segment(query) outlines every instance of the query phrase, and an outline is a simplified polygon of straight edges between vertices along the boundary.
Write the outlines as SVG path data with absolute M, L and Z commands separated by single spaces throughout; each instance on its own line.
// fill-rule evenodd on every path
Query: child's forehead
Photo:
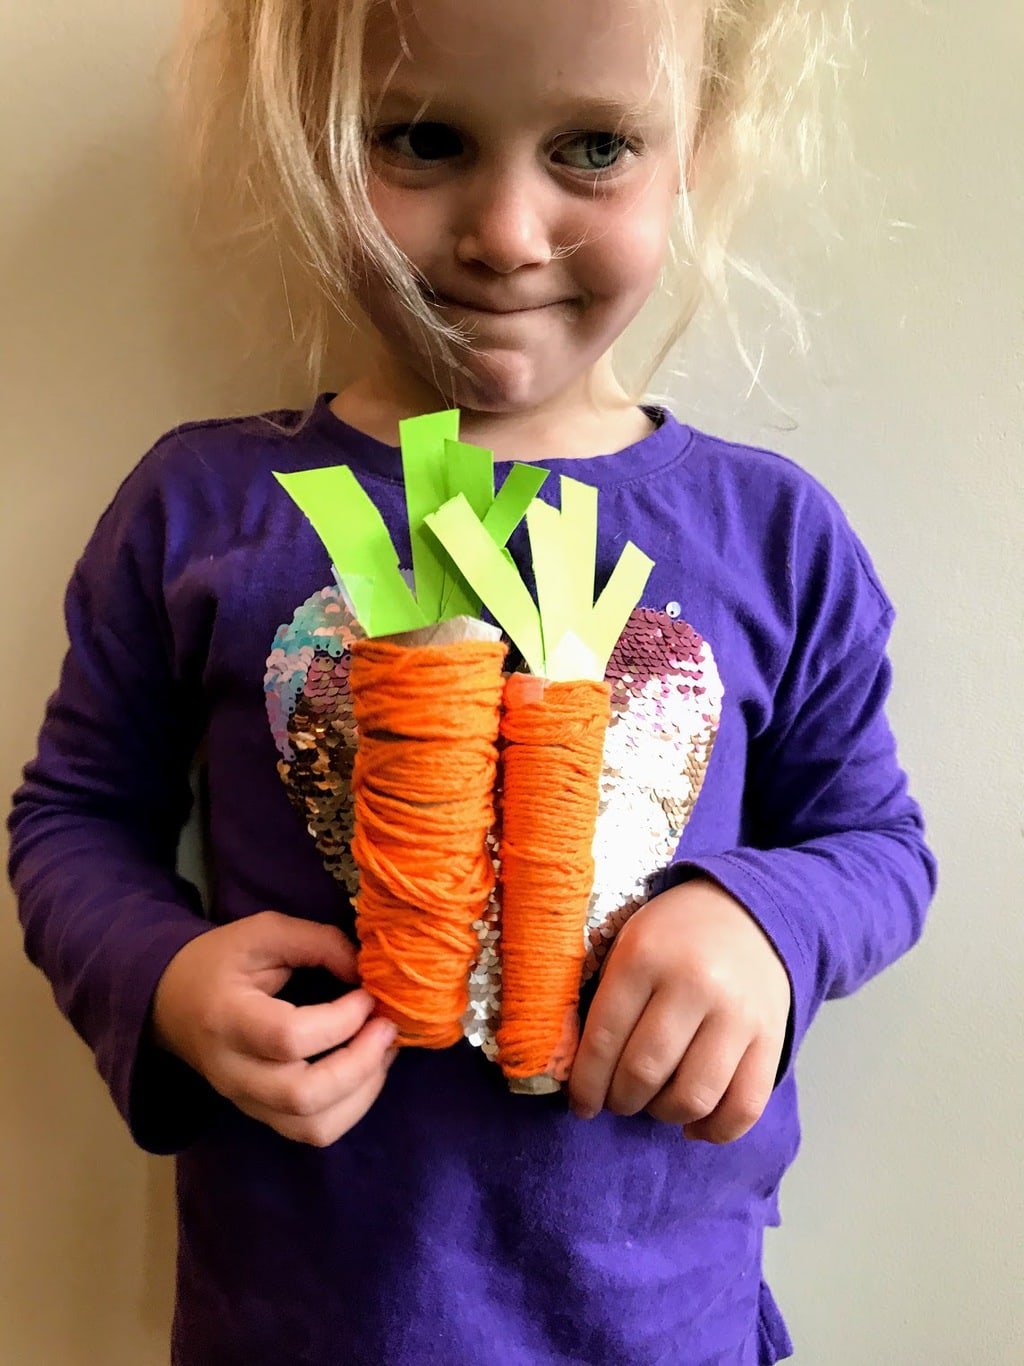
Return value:
M 396 89 L 422 99 L 467 97 L 508 104 L 510 100 L 555 105 L 579 94 L 608 107 L 644 105 L 652 96 L 652 57 L 659 34 L 658 7 L 652 0 L 397 0 L 373 5 L 368 18 L 364 75 L 370 100 Z M 698 29 L 700 6 L 693 4 Z

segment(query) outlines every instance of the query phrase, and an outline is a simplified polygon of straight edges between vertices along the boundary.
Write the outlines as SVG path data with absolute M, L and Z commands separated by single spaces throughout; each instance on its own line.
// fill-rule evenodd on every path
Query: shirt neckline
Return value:
M 606 487 L 646 478 L 657 470 L 678 460 L 689 451 L 694 439 L 693 429 L 681 423 L 668 409 L 656 404 L 641 404 L 643 409 L 659 426 L 638 441 L 616 451 L 569 459 L 550 458 L 529 462 L 556 474 L 564 474 L 595 486 Z M 383 442 L 354 427 L 336 415 L 330 405 L 337 391 L 324 391 L 316 399 L 306 428 L 350 463 L 367 473 L 392 482 L 402 482 L 401 449 Z M 494 466 L 505 470 L 515 462 L 509 459 L 497 459 Z

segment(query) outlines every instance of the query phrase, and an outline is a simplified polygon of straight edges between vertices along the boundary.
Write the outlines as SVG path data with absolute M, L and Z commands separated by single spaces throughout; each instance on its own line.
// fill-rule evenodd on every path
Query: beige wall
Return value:
M 739 368 L 728 360 L 692 361 L 690 380 L 671 385 L 681 412 L 706 426 L 785 450 L 822 477 L 848 508 L 901 612 L 893 644 L 898 677 L 891 712 L 942 863 L 942 887 L 925 940 L 914 954 L 851 1001 L 827 1007 L 802 1050 L 804 1153 L 783 1187 L 783 1230 L 769 1235 L 768 1269 L 799 1346 L 797 1360 L 816 1366 L 1009 1364 L 1024 1360 L 1021 1148 L 1024 940 L 1021 799 L 1024 741 L 1021 701 L 1021 463 L 1024 260 L 1022 159 L 1024 22 L 1010 0 L 867 1 L 856 9 L 871 22 L 853 108 L 866 208 L 825 254 L 809 240 L 796 253 L 803 299 L 821 310 L 809 367 L 770 338 L 763 371 L 790 419 L 756 395 L 744 406 Z M 6 653 L 2 788 L 10 791 L 29 749 L 64 646 L 58 616 L 62 588 L 78 551 L 119 478 L 158 434 L 180 419 L 271 404 L 283 394 L 266 367 L 225 367 L 237 337 L 205 298 L 208 282 L 181 252 L 156 164 L 157 63 L 171 31 L 163 6 L 7 4 L 0 18 L 2 337 L 2 605 Z M 55 1012 L 46 982 L 25 962 L 8 893 L 3 917 L 0 998 L 0 1361 L 58 1366 L 151 1366 L 166 1361 L 173 1250 L 172 1165 L 133 1150 L 82 1046 Z

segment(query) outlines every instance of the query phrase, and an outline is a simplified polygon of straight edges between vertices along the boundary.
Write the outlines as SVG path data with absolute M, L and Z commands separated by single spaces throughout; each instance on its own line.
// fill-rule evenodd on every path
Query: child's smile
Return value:
M 421 0 L 373 9 L 364 60 L 371 201 L 383 227 L 424 278 L 424 294 L 447 323 L 462 326 L 473 341 L 462 375 L 441 370 L 437 345 L 378 281 L 367 279 L 359 299 L 388 351 L 389 379 L 413 394 L 427 385 L 454 405 L 481 413 L 508 414 L 579 405 L 587 387 L 608 397 L 618 392 L 606 355 L 650 294 L 662 267 L 680 180 L 667 94 L 651 86 L 650 55 L 656 36 L 645 8 L 610 0 L 515 0 Z M 699 6 L 695 6 L 692 40 L 699 40 Z

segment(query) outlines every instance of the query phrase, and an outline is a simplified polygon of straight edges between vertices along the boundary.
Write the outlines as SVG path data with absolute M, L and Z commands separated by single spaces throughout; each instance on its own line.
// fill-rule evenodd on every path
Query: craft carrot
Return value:
M 610 717 L 610 688 L 603 682 L 549 680 L 515 672 L 506 682 L 501 723 L 502 751 L 501 924 L 502 1000 L 498 1039 L 500 1064 L 516 1090 L 549 1090 L 568 1077 L 578 1041 L 578 1002 L 585 952 L 585 922 L 594 876 L 593 848 L 604 739 Z
M 498 642 L 470 640 L 442 646 L 409 647 L 378 639 L 355 642 L 350 676 L 359 740 L 353 773 L 355 832 L 351 847 L 361 878 L 356 903 L 361 983 L 383 1005 L 383 1013 L 399 1025 L 398 1043 L 440 1049 L 459 1041 L 468 1000 L 468 976 L 480 944 L 474 925 L 486 908 L 496 877 L 486 838 L 493 824 L 498 730 L 506 647 Z
M 599 800 L 604 738 L 610 719 L 610 691 L 603 678 L 609 656 L 647 580 L 653 561 L 627 542 L 596 602 L 593 597 L 597 548 L 597 490 L 565 477 L 560 480 L 562 511 L 535 499 L 526 514 L 537 594 L 536 604 L 512 561 L 494 548 L 466 499 L 455 497 L 425 521 L 521 652 L 530 672 L 512 674 L 505 687 L 501 732 L 503 738 L 500 863 L 501 987 L 498 1058 L 513 1090 L 536 1094 L 556 1090 L 568 1077 L 578 1041 L 577 1006 L 586 951 L 585 928 L 594 875 L 593 846 Z
M 457 491 L 486 523 L 488 542 L 498 555 L 547 474 L 515 465 L 495 495 L 493 453 L 458 441 L 459 412 L 450 409 L 399 423 L 414 586 L 410 583 L 379 511 L 348 467 L 336 466 L 276 476 L 316 529 L 365 638 L 354 642 L 349 678 L 358 739 L 352 777 L 354 828 L 351 849 L 360 877 L 354 900 L 362 982 L 399 1027 L 398 1043 L 440 1049 L 460 1040 L 469 997 L 469 976 L 481 944 L 476 928 L 494 889 L 495 873 L 488 838 L 493 825 L 498 731 L 505 653 L 498 628 L 477 618 L 482 603 L 426 528 L 426 517 Z

